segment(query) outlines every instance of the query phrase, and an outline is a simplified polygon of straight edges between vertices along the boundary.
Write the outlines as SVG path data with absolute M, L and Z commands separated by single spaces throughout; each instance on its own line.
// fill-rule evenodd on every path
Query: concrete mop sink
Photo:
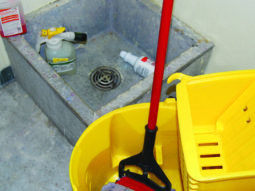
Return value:
M 146 55 L 154 61 L 156 55 L 161 9 L 150 0 L 73 0 L 61 0 L 46 6 L 38 11 L 30 14 L 26 16 L 26 20 L 28 31 L 27 35 L 12 37 L 4 40 L 16 79 L 47 115 L 56 125 L 73 146 L 83 131 L 96 119 L 104 114 L 123 106 L 140 102 L 149 102 L 153 76 L 153 74 L 143 79 L 133 71 L 133 68 L 122 60 L 119 56 L 121 50 L 129 51 L 138 56 Z M 210 56 L 213 45 L 176 18 L 173 18 L 171 28 L 166 67 L 165 69 L 162 96 L 162 101 L 168 96 L 169 92 L 168 87 L 165 82 L 168 76 L 177 71 L 180 71 L 189 75 L 195 75 L 202 74 Z M 58 27 L 62 26 L 66 27 L 66 31 L 87 32 L 88 36 L 88 41 L 84 44 L 75 44 L 77 56 L 77 73 L 73 75 L 60 76 L 45 62 L 43 54 L 39 55 L 35 50 L 36 39 L 38 31 L 54 26 Z M 106 91 L 96 88 L 91 82 L 91 75 L 99 67 L 109 67 L 119 73 L 120 82 L 116 88 Z

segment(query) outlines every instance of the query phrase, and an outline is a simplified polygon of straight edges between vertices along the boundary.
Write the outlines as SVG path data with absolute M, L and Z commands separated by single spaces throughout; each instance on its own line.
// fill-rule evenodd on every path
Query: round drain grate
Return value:
M 90 78 L 92 84 L 97 88 L 101 90 L 102 90 L 106 91 L 111 90 L 115 88 L 119 85 L 121 81 L 121 77 L 119 72 L 115 69 L 111 67 L 110 67 L 103 66 L 96 69 L 91 73 Z

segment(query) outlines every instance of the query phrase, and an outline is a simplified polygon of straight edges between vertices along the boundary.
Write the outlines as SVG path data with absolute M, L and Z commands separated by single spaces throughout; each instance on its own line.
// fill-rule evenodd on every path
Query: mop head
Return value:
M 109 184 L 108 184 L 104 186 L 103 187 L 101 191 L 135 191 L 133 190 L 118 184 L 115 185 L 116 184 L 115 183 L 111 183 Z M 114 185 L 113 185 L 111 184 L 115 184 Z
M 154 190 L 142 183 L 132 179 L 128 177 L 124 177 L 115 183 L 109 183 L 103 187 L 101 191 L 156 191 Z
M 120 179 L 116 184 L 121 185 L 125 187 L 131 189 L 129 190 L 140 191 L 155 191 L 155 190 L 142 183 L 135 180 L 131 178 L 127 177 L 124 177 Z
M 101 191 L 155 191 L 155 190 L 142 183 L 128 177 L 124 177 L 115 183 L 109 183 L 103 187 Z M 171 191 L 175 191 L 173 188 Z

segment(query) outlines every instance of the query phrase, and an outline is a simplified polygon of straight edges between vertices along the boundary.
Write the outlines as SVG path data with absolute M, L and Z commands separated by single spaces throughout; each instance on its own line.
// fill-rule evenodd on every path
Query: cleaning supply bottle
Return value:
M 149 75 L 154 72 L 155 66 L 155 62 L 154 62 L 147 57 L 143 56 L 142 57 L 138 57 L 134 55 L 129 52 L 123 51 L 120 52 L 120 57 L 124 59 L 124 61 L 129 63 L 130 64 L 134 67 L 134 71 L 138 74 L 143 77 L 147 77 Z
M 36 47 L 37 52 L 40 52 L 40 47 L 42 43 L 46 42 L 45 53 L 46 60 L 53 68 L 57 73 L 61 75 L 66 74 L 74 74 L 76 71 L 76 55 L 74 47 L 72 43 L 67 41 L 86 41 L 87 39 L 87 34 L 85 33 L 69 32 L 63 32 L 65 31 L 65 27 L 62 27 L 58 28 L 52 28 L 45 30 L 44 28 L 41 32 L 38 37 Z
M 27 32 L 23 10 L 23 8 L 20 0 L 1 0 L 0 3 L 0 33 L 2 37 L 7 37 L 16 35 L 23 34 Z

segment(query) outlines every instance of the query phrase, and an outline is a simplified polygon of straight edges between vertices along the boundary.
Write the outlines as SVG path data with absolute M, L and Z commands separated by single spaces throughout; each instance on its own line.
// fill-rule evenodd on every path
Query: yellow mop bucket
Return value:
M 177 86 L 177 106 L 179 123 L 180 141 L 180 160 L 184 191 L 241 191 L 239 190 L 251 191 L 255 191 L 255 70 L 228 72 L 192 77 L 177 73 L 169 77 L 168 83 L 178 78 L 181 82 Z
M 110 182 L 115 182 L 118 178 L 118 167 L 121 160 L 140 152 L 143 146 L 144 128 L 141 128 L 147 123 L 150 103 L 144 103 L 125 107 L 108 113 L 91 124 L 81 136 L 74 148 L 71 156 L 69 173 L 72 187 L 74 191 L 100 191 L 102 186 Z M 167 99 L 166 101 L 159 104 L 158 126 L 160 126 L 157 135 L 154 150 L 155 159 L 160 166 L 164 171 L 167 177 L 171 180 L 172 186 L 176 191 L 182 191 L 182 184 L 180 179 L 178 150 L 177 129 L 178 128 L 177 119 L 176 103 L 174 99 Z

